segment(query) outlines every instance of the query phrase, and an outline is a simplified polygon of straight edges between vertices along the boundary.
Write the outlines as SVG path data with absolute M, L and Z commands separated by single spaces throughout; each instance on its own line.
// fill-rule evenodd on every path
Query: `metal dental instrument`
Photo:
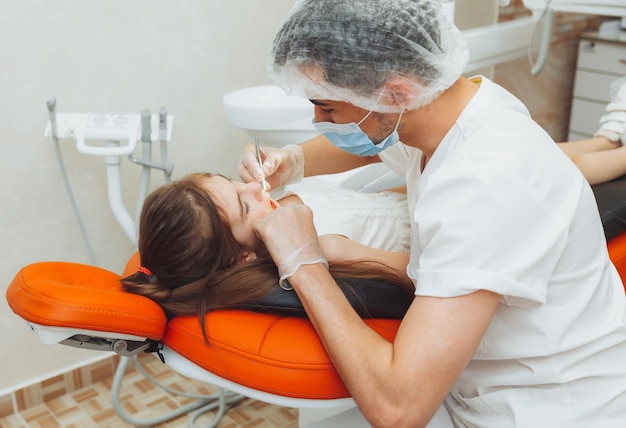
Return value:
M 159 112 L 159 136 L 161 151 L 161 155 L 162 163 L 165 168 L 163 171 L 166 183 L 171 183 L 171 176 L 173 165 L 168 163 L 167 150 L 167 111 L 165 106 L 161 105 Z
M 262 178 L 261 183 L 263 188 L 266 192 L 269 185 L 265 179 L 265 176 L 262 169 L 262 165 L 263 165 L 261 156 L 260 147 L 260 143 L 259 139 L 255 136 L 254 140 L 256 152 L 257 160 L 261 168 Z

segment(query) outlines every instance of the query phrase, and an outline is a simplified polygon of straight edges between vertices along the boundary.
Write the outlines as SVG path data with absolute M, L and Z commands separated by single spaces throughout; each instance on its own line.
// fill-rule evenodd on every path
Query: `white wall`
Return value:
M 118 111 L 137 111 L 148 106 L 154 113 L 162 103 L 175 118 L 174 136 L 169 156 L 175 164 L 174 177 L 199 169 L 236 176 L 236 166 L 242 146 L 250 139 L 229 124 L 222 110 L 221 97 L 233 89 L 270 82 L 265 74 L 265 62 L 274 31 L 294 0 L 54 0 L 0 0 L 0 231 L 0 282 L 3 292 L 20 267 L 45 259 L 90 263 L 64 187 L 51 140 L 42 137 L 47 118 L 46 99 L 55 95 L 59 112 Z M 72 141 L 66 140 L 61 142 L 67 170 L 100 266 L 120 273 L 134 248 L 114 219 L 108 205 L 104 162 L 102 158 L 78 154 Z M 100 357 L 99 353 L 58 346 L 44 347 L 1 298 L 0 306 L 0 393 Z M 124 160 L 123 177 L 128 208 L 133 216 L 140 169 Z M 161 175 L 153 172 L 152 187 L 163 183 Z

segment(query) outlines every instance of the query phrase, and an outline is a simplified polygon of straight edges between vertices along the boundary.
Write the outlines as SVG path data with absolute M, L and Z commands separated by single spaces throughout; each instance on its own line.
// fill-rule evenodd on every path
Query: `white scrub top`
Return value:
M 626 427 L 626 356 L 625 297 L 621 281 L 608 256 L 604 235 L 594 196 L 583 176 L 546 133 L 533 121 L 522 103 L 498 85 L 482 77 L 479 90 L 437 149 L 424 170 L 420 173 L 421 151 L 399 144 L 382 153 L 381 158 L 393 169 L 407 179 L 409 209 L 412 221 L 410 263 L 406 271 L 416 284 L 416 295 L 447 297 L 464 295 L 483 288 L 501 294 L 500 304 L 478 350 L 445 401 L 455 421 L 460 427 L 620 427 Z

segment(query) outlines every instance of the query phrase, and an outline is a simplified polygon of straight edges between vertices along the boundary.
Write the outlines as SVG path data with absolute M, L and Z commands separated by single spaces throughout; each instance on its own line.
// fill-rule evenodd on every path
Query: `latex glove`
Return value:
M 315 228 L 313 224 L 313 215 L 311 209 L 304 205 L 295 204 L 279 208 L 272 213 L 256 221 L 254 225 L 255 232 L 264 242 L 266 247 L 278 269 L 280 278 L 279 283 L 281 287 L 287 290 L 292 289 L 283 282 L 295 273 L 302 265 L 322 263 L 328 268 L 328 264 L 322 253 Z
M 247 145 L 245 148 L 239 164 L 239 174 L 241 179 L 245 182 L 249 182 L 256 181 L 262 184 L 263 175 L 270 186 L 271 190 L 290 183 L 295 183 L 301 181 L 304 175 L 304 154 L 300 146 L 296 145 L 286 145 L 281 148 L 267 147 L 261 147 L 261 156 L 263 160 L 263 165 L 259 165 L 257 159 L 254 145 Z

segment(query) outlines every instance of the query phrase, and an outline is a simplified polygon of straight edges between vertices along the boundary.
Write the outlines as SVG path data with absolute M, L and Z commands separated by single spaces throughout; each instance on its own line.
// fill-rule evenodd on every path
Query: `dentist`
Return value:
M 332 361 L 367 421 L 373 426 L 406 427 L 437 426 L 478 427 L 623 427 L 626 420 L 626 337 L 624 288 L 608 255 L 596 203 L 587 181 L 554 142 L 531 118 L 523 103 L 485 77 L 461 78 L 469 54 L 461 33 L 445 20 L 437 0 L 299 0 L 277 32 L 273 46 L 270 73 L 287 92 L 304 95 L 315 104 L 315 124 L 324 136 L 303 145 L 263 150 L 263 171 L 273 188 L 306 176 L 339 171 L 382 160 L 406 178 L 411 223 L 411 252 L 406 271 L 415 284 L 415 298 L 391 344 L 369 329 L 352 309 L 327 271 L 310 212 L 306 206 L 284 206 L 255 223 L 255 231 L 264 241 L 281 274 L 299 296 Z M 242 156 L 240 174 L 245 181 L 257 180 L 262 175 L 251 146 Z M 332 251 L 333 257 L 351 253 L 348 241 L 342 251 Z

